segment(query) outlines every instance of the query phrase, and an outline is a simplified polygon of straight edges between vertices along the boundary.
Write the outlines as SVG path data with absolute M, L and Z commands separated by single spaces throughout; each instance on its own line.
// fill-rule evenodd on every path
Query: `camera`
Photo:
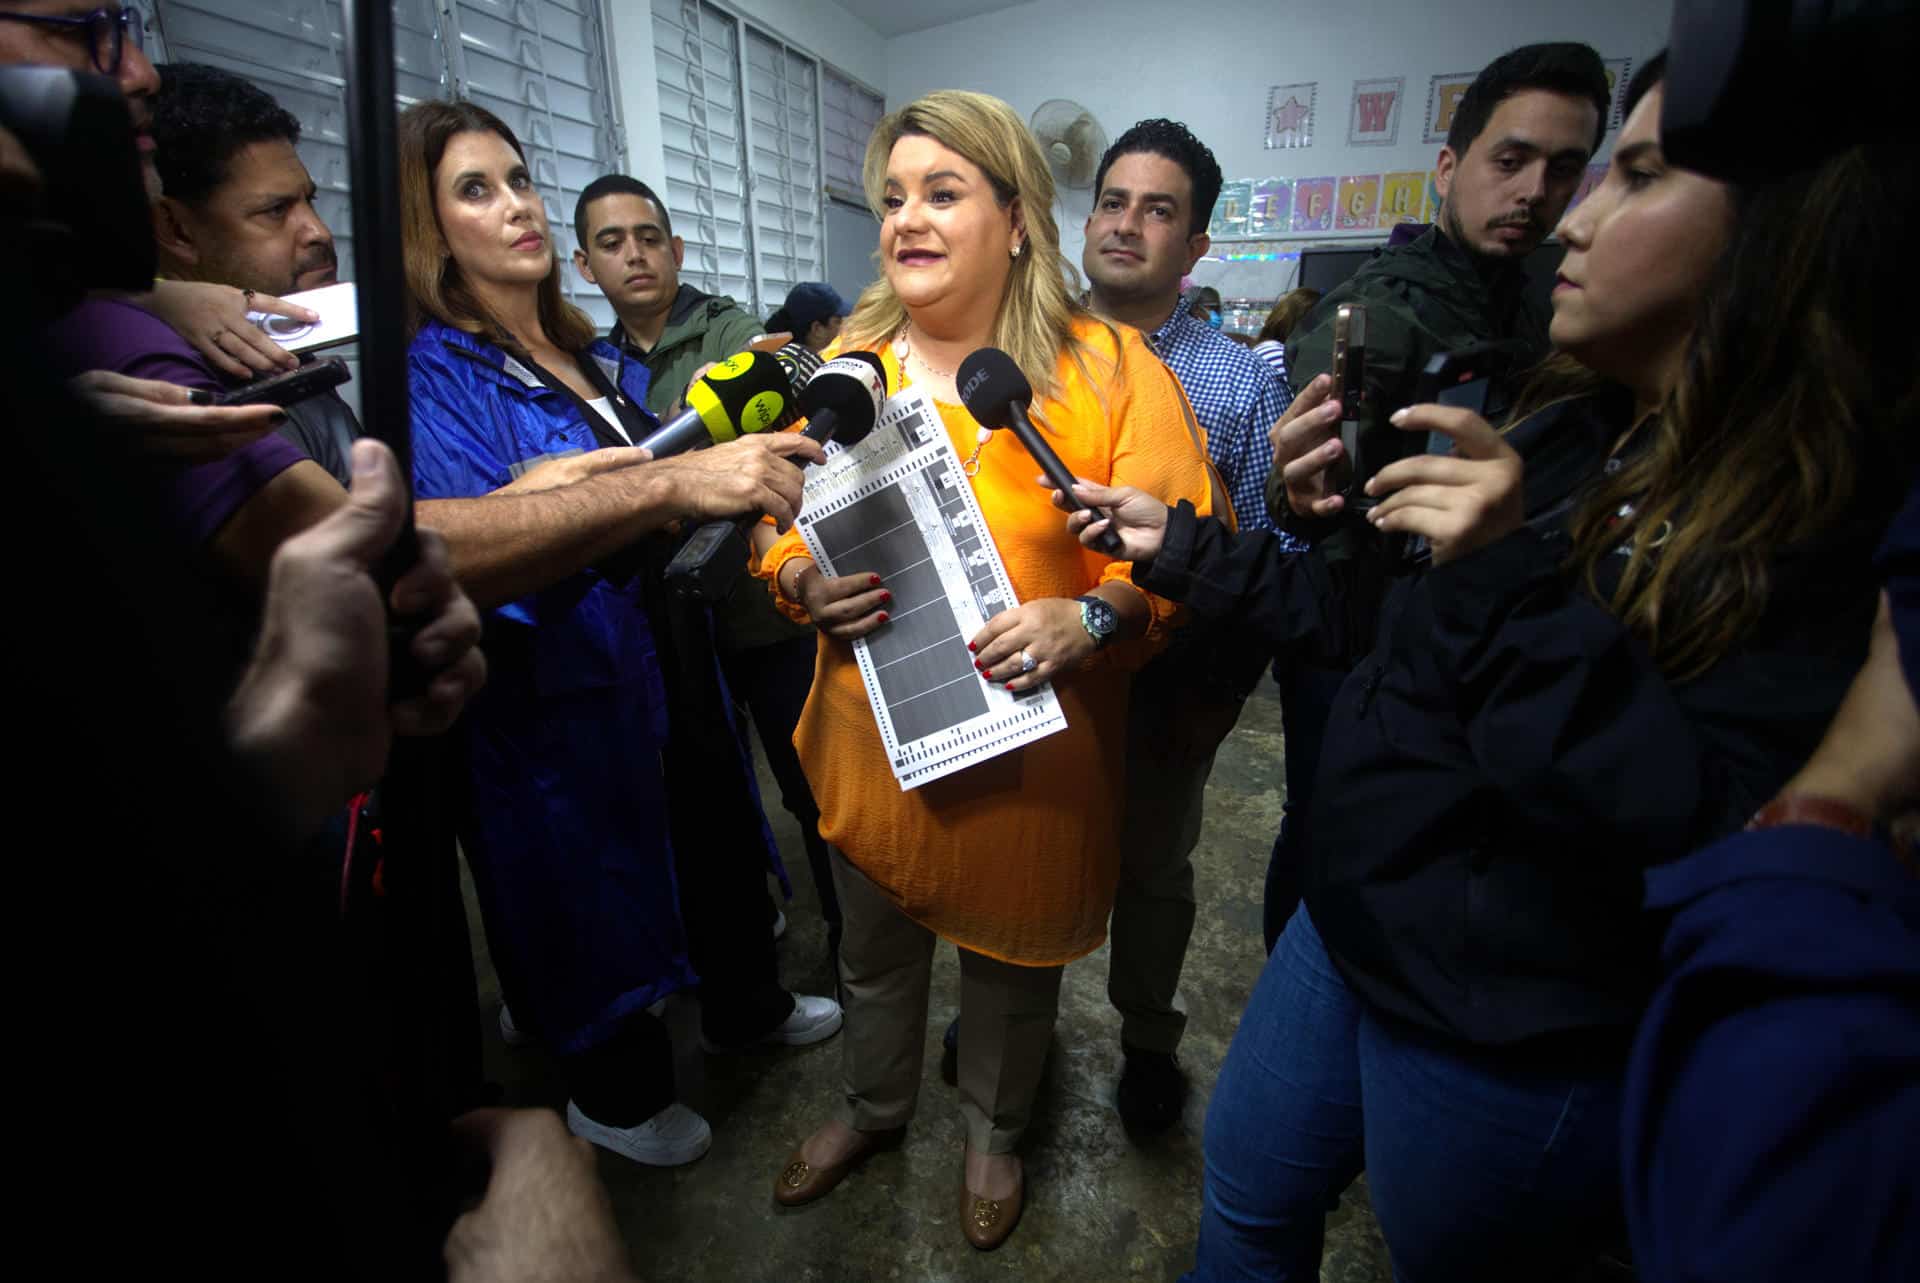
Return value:
M 52 319 L 93 289 L 145 290 L 152 287 L 157 262 L 149 203 L 131 116 L 117 83 L 106 77 L 47 67 L 0 66 L 0 126 L 17 138 L 39 172 L 39 182 L 10 183 L 0 198 L 0 220 L 14 249 L 7 273 L 26 278 L 30 312 L 37 319 Z

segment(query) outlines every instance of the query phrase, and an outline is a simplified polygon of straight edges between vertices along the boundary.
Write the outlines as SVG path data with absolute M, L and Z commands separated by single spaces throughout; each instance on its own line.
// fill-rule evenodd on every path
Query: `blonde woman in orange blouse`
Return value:
M 1183 496 L 1211 511 L 1213 490 L 1202 439 L 1176 382 L 1135 331 L 1102 322 L 1076 303 L 1051 213 L 1054 186 L 1034 138 L 1007 104 L 982 94 L 933 93 L 881 121 L 866 152 L 865 187 L 880 220 L 881 279 L 864 294 L 845 327 L 844 347 L 880 354 L 892 387 L 920 386 L 936 401 L 1022 604 L 991 619 L 972 641 L 984 679 L 1018 690 L 1053 681 L 1069 729 L 908 793 L 893 780 L 849 642 L 888 625 L 889 589 L 877 574 L 822 575 L 793 532 L 770 548 L 759 567 L 783 609 L 821 629 L 816 680 L 795 740 L 820 807 L 846 921 L 840 959 L 845 995 L 845 1107 L 798 1148 L 776 1177 L 775 1197 L 790 1205 L 825 1195 L 859 1160 L 896 1139 L 914 1111 L 924 1050 L 932 956 L 938 938 L 959 946 L 962 976 L 958 1082 L 967 1130 L 961 1193 L 962 1231 L 977 1248 L 997 1247 L 1017 1222 L 1025 1196 L 1017 1145 L 1027 1125 L 1055 1017 L 1062 967 L 1101 944 L 1116 885 L 1128 674 L 1161 644 L 1174 607 L 1131 586 L 1129 564 L 1110 561 L 1065 536 L 1034 463 L 1011 434 L 983 435 L 959 402 L 953 373 L 968 354 L 990 344 L 1012 355 L 1035 388 L 1035 423 L 1078 476 L 1127 479 L 1172 503 Z

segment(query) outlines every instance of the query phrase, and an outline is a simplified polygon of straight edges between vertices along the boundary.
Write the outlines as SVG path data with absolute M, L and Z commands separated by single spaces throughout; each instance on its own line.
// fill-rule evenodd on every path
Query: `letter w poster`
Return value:
M 1384 146 L 1394 144 L 1397 140 L 1405 80 L 1398 78 L 1354 81 L 1348 143 L 1355 146 Z

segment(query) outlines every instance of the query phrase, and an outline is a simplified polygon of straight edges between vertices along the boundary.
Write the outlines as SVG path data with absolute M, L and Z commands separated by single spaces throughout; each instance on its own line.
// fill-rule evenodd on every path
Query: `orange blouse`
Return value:
M 850 644 L 821 635 L 814 684 L 793 741 L 821 812 L 820 832 L 912 918 L 957 945 L 1018 965 L 1060 965 L 1091 952 L 1102 943 L 1118 879 L 1128 675 L 1162 645 L 1178 606 L 1147 594 L 1153 622 L 1145 639 L 1112 645 L 1054 683 L 1068 729 L 903 793 L 889 766 Z M 1060 360 L 1061 397 L 1036 406 L 1035 423 L 1074 474 L 1105 484 L 1134 484 L 1171 504 L 1183 498 L 1210 512 L 1210 475 L 1204 441 L 1175 378 L 1130 327 L 1119 326 L 1118 376 L 1097 391 L 1068 356 Z M 1115 562 L 1077 542 L 1036 478 L 1039 468 L 1010 432 L 1000 432 L 985 444 L 972 485 L 1020 602 L 1083 595 L 1107 580 L 1130 581 L 1131 563 Z M 789 531 L 757 566 L 782 609 L 804 621 L 805 612 L 779 592 L 779 569 L 807 551 L 797 531 Z M 964 459 L 978 442 L 978 426 L 963 407 L 941 404 L 938 408 L 954 447 Z M 1088 367 L 1101 377 L 1116 353 L 1105 326 L 1084 320 L 1077 333 L 1094 350 Z M 882 350 L 890 388 L 902 385 L 898 360 Z M 840 574 L 860 573 L 861 566 L 836 566 Z

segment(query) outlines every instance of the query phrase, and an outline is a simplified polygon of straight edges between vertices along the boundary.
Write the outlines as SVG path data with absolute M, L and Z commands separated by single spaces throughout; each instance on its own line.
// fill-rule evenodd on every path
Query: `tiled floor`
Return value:
M 838 1085 L 839 1043 L 726 1059 L 698 1052 L 696 1013 L 677 1002 L 669 1011 L 681 1052 L 682 1095 L 714 1125 L 715 1147 L 700 1163 L 674 1171 L 648 1170 L 602 1153 L 601 1168 L 643 1278 L 691 1283 L 836 1283 L 842 1280 L 1174 1280 L 1192 1264 L 1200 1201 L 1202 1128 L 1209 1091 L 1261 964 L 1260 901 L 1266 858 L 1280 818 L 1282 755 L 1278 701 L 1270 684 L 1252 699 L 1217 761 L 1197 863 L 1200 913 L 1182 985 L 1191 1020 L 1180 1056 L 1196 1087 L 1180 1126 L 1143 1144 L 1128 1137 L 1112 1104 L 1119 1057 L 1118 1019 L 1105 997 L 1105 950 L 1068 968 L 1040 1114 L 1025 1148 L 1030 1197 L 1024 1220 L 1000 1252 L 977 1254 L 960 1237 L 956 1208 L 962 1134 L 953 1091 L 938 1077 L 939 1037 L 956 1000 L 957 969 L 951 948 L 938 952 L 921 1111 L 902 1150 L 878 1156 L 822 1202 L 790 1211 L 773 1204 L 770 1182 L 792 1146 L 826 1115 Z M 830 993 L 822 926 L 791 818 L 777 810 L 770 816 L 797 883 L 782 953 L 784 980 L 799 992 Z M 1390 1273 L 1362 1182 L 1330 1219 L 1323 1279 L 1347 1283 L 1385 1283 Z M 515 1103 L 563 1103 L 552 1068 L 539 1052 L 506 1050 L 489 1022 L 487 1066 Z M 489 1016 L 496 988 L 475 920 L 475 939 Z

